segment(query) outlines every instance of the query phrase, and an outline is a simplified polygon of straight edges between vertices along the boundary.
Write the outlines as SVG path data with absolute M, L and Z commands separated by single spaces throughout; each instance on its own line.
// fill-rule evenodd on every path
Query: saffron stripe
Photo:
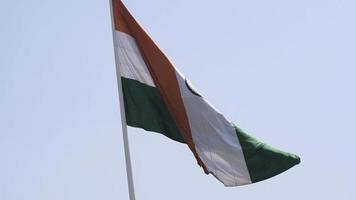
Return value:
M 203 167 L 205 173 L 208 173 L 204 164 L 201 160 L 195 149 L 195 145 L 193 141 L 188 119 L 180 93 L 178 81 L 177 81 L 174 67 L 165 55 L 161 51 L 148 35 L 135 20 L 120 0 L 113 1 L 113 5 L 115 22 L 115 28 L 119 31 L 125 32 L 131 35 L 136 41 L 156 86 L 159 90 L 164 101 L 186 143 L 193 153 L 196 158 L 199 165 Z

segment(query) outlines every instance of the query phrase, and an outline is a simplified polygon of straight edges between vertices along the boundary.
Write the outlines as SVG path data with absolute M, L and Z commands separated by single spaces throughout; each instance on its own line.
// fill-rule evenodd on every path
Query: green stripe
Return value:
M 300 163 L 300 158 L 295 155 L 281 151 L 261 142 L 245 133 L 239 128 L 235 127 L 236 132 L 244 153 L 245 159 L 250 175 L 252 182 L 258 182 L 269 178 L 279 174 Z
M 130 126 L 135 127 L 142 128 L 148 131 L 151 131 L 163 134 L 169 138 L 182 143 L 185 143 L 183 138 L 179 132 L 177 127 L 164 102 L 157 88 L 149 86 L 138 81 L 122 77 L 122 84 L 124 96 L 125 109 L 127 124 Z

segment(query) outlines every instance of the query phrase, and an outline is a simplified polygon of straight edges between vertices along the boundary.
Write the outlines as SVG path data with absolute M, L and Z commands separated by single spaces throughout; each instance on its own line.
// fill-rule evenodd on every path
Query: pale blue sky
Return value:
M 162 49 L 203 95 L 230 119 L 253 135 L 274 146 L 301 156 L 302 163 L 283 174 L 263 182 L 242 187 L 226 188 L 212 176 L 206 176 L 198 166 L 188 148 L 159 135 L 137 129 L 129 128 L 137 200 L 248 199 L 298 200 L 302 199 L 345 200 L 356 200 L 356 93 L 356 2 L 352 0 L 310 0 L 288 1 L 283 0 L 259 1 L 222 0 L 218 1 L 188 0 L 162 0 L 140 1 L 124 0 L 127 6 Z M 112 42 L 110 15 L 108 1 L 0 0 L 0 15 L 0 200 L 123 200 L 128 199 Z

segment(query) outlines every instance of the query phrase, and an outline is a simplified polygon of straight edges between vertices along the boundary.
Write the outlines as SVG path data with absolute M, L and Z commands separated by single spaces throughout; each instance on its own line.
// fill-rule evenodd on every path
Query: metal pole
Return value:
M 115 60 L 116 72 L 118 89 L 120 106 L 121 116 L 122 127 L 123 139 L 125 155 L 126 167 L 128 185 L 129 193 L 129 199 L 131 200 L 135 200 L 134 184 L 133 179 L 131 161 L 130 154 L 128 137 L 127 130 L 126 118 L 124 105 L 123 92 L 121 81 L 121 76 L 120 69 L 118 63 L 118 59 L 117 48 L 115 42 L 115 32 L 114 17 L 112 1 L 115 1 L 113 0 L 109 0 L 110 4 L 111 20 L 112 25 L 113 43 L 115 56 Z

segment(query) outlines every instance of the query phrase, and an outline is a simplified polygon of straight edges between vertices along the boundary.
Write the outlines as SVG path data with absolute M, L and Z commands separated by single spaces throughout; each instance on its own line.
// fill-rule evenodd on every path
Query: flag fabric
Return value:
M 212 174 L 226 186 L 234 186 L 254 183 L 274 176 L 287 170 L 300 162 L 299 156 L 281 151 L 261 142 L 245 133 L 228 120 L 205 99 L 174 66 L 133 17 L 120 0 L 113 0 L 114 28 L 114 43 L 116 50 L 117 64 L 120 69 L 127 125 L 144 129 L 148 131 L 160 133 L 175 141 L 187 144 L 199 164 L 207 174 Z

